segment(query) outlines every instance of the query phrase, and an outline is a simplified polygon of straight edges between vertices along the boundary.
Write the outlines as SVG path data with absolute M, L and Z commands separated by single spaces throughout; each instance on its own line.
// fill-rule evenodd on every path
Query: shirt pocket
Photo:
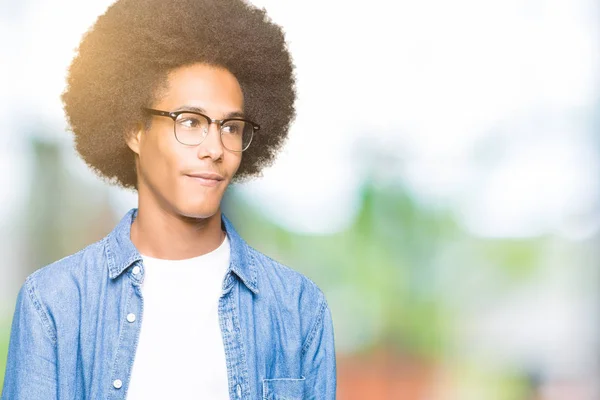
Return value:
M 304 400 L 304 393 L 305 377 L 303 376 L 299 378 L 286 378 L 264 379 L 262 380 L 263 388 L 263 400 Z

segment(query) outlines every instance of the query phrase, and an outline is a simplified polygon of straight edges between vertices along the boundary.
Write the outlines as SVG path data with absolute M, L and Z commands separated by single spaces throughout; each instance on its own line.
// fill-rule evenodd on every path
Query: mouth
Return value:
M 200 173 L 186 174 L 186 176 L 190 178 L 195 182 L 201 185 L 210 187 L 214 187 L 219 185 L 223 180 L 224 182 L 224 177 L 218 174 L 206 172 L 207 173 Z

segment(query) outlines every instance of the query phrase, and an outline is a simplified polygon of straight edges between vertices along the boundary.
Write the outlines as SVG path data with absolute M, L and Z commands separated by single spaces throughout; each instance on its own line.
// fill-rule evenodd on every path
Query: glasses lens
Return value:
M 200 115 L 191 113 L 183 113 L 178 116 L 175 122 L 175 134 L 178 141 L 187 145 L 196 145 L 202 142 L 205 135 L 208 131 L 209 121 L 204 117 Z
M 222 125 L 221 131 L 221 135 L 223 146 L 232 151 L 244 151 L 249 147 L 253 134 L 253 127 L 251 123 L 244 120 L 229 120 Z

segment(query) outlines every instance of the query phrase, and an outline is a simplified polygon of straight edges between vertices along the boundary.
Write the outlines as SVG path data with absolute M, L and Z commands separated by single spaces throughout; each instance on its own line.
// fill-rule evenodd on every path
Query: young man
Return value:
M 256 175 L 271 162 L 285 138 L 294 113 L 294 88 L 293 67 L 281 29 L 266 17 L 265 12 L 238 0 L 117 0 L 85 36 L 69 71 L 68 86 L 62 97 L 78 151 L 89 166 L 107 180 L 138 191 L 139 202 L 105 238 L 28 276 L 19 293 L 13 321 L 2 399 L 335 399 L 336 367 L 331 314 L 322 291 L 307 277 L 273 260 L 247 245 L 219 208 L 224 192 L 231 182 Z

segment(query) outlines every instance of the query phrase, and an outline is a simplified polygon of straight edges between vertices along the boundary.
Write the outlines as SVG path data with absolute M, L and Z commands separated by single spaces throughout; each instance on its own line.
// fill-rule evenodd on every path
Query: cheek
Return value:
M 146 180 L 155 188 L 160 188 L 164 195 L 169 196 L 169 188 L 173 188 L 178 171 L 180 166 L 178 165 L 179 159 L 171 146 L 163 140 L 157 140 L 157 135 L 161 132 L 152 132 L 148 139 L 144 144 L 141 150 L 141 163 Z
M 234 176 L 238 170 L 240 166 L 242 158 L 242 154 L 237 154 L 233 153 L 227 155 L 229 156 L 226 160 L 226 164 L 230 179 L 233 179 Z

